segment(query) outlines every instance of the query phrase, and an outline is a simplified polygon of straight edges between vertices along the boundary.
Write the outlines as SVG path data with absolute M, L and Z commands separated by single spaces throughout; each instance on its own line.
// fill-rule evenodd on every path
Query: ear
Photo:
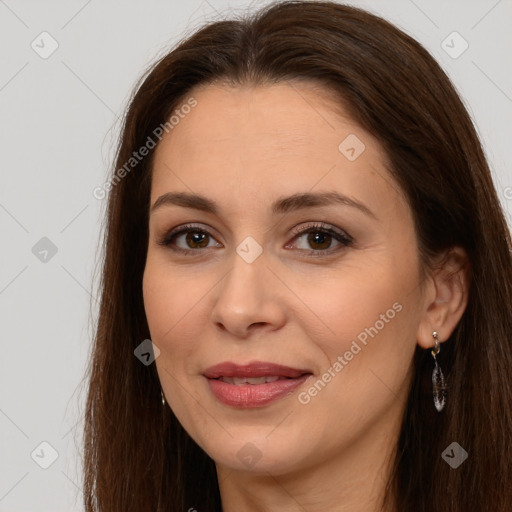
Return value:
M 437 331 L 441 342 L 447 340 L 452 334 L 460 320 L 467 306 L 470 282 L 470 263 L 466 251 L 461 247 L 456 246 L 441 255 L 426 283 L 424 297 L 423 311 L 417 333 L 417 342 L 420 347 L 427 349 L 434 346 L 433 331 Z

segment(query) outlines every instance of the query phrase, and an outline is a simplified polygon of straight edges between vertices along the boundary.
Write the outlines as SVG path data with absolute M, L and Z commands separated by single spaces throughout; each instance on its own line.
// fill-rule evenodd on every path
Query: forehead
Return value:
M 211 85 L 197 89 L 189 95 L 197 100 L 197 106 L 181 119 L 178 126 L 174 128 L 167 139 L 175 139 L 171 144 L 193 150 L 186 155 L 193 156 L 207 146 L 209 151 L 220 153 L 233 142 L 237 142 L 237 152 L 250 154 L 262 148 L 286 151 L 291 149 L 294 154 L 306 154 L 315 152 L 320 141 L 324 153 L 328 146 L 337 151 L 337 146 L 332 144 L 344 130 L 361 130 L 345 115 L 335 114 L 342 111 L 341 105 L 335 103 L 330 92 L 311 84 L 285 82 L 271 85 L 230 87 L 226 85 Z M 233 152 L 235 148 L 231 147 L 229 152 Z
M 400 192 L 385 167 L 386 156 L 377 140 L 354 122 L 328 90 L 306 83 L 282 83 L 273 85 L 233 87 L 212 84 L 192 91 L 182 104 L 192 97 L 197 103 L 162 139 L 156 150 L 153 172 L 151 200 L 170 190 L 190 191 L 225 199 L 229 196 L 230 203 L 238 201 L 237 208 L 250 206 L 252 200 L 263 200 L 278 196 L 317 189 L 337 190 L 348 195 L 356 195 L 370 203 L 384 199 L 382 195 Z

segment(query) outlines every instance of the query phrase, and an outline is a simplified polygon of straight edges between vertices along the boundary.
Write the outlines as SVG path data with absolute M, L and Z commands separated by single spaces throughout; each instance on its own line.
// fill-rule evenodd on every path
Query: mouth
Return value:
M 287 378 L 296 378 L 306 374 L 313 373 L 308 369 L 301 369 L 268 362 L 258 361 L 243 365 L 232 362 L 224 362 L 211 367 L 204 371 L 203 375 L 208 379 L 231 378 L 246 379 L 250 383 L 259 384 L 262 382 L 251 382 L 251 379 L 272 378 L 282 379 Z
M 210 390 L 216 399 L 225 404 L 233 407 L 246 408 L 261 407 L 291 394 L 295 389 L 301 385 L 313 374 L 310 370 L 290 367 L 267 362 L 258 361 L 245 365 L 227 362 L 216 365 L 205 370 L 203 374 L 208 381 Z
M 277 381 L 278 380 L 286 380 L 292 377 L 269 376 L 253 377 L 231 377 L 223 376 L 216 379 L 226 383 L 236 385 L 238 386 L 246 384 L 253 385 L 257 385 L 264 384 Z

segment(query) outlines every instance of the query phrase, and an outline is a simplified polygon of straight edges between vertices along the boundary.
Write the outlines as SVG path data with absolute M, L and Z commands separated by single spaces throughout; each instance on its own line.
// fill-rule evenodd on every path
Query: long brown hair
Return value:
M 429 351 L 417 348 L 413 363 L 414 375 L 388 490 L 399 510 L 421 512 L 512 511 L 512 356 L 512 246 L 510 234 L 478 136 L 466 110 L 445 72 L 419 43 L 383 19 L 362 10 L 332 2 L 285 2 L 272 4 L 245 18 L 208 23 L 148 69 L 137 85 L 124 118 L 108 201 L 101 282 L 101 303 L 88 375 L 89 383 L 84 432 L 84 499 L 87 512 L 220 511 L 221 507 L 215 464 L 184 431 L 169 407 L 162 407 L 159 381 L 155 365 L 144 366 L 134 355 L 134 349 L 150 336 L 143 306 L 142 283 L 148 240 L 148 212 L 153 151 L 120 179 L 118 171 L 161 125 L 196 86 L 224 80 L 234 85 L 270 83 L 296 79 L 313 81 L 334 92 L 356 121 L 378 139 L 389 157 L 390 170 L 406 196 L 413 213 L 422 264 L 429 268 L 435 255 L 457 244 L 467 251 L 472 268 L 467 310 L 438 357 L 449 384 L 449 400 L 442 414 L 433 409 L 430 378 L 433 363 Z M 440 455 L 454 440 L 468 452 L 468 460 L 453 470 Z

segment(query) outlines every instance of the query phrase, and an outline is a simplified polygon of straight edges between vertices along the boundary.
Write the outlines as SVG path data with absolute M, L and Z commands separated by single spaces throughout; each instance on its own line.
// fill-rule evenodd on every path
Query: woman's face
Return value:
M 143 284 L 145 309 L 153 343 L 161 350 L 156 365 L 166 400 L 189 435 L 222 467 L 275 474 L 308 469 L 337 457 L 348 459 L 365 445 L 382 451 L 398 433 L 410 381 L 410 369 L 423 308 L 417 244 L 411 211 L 385 166 L 385 155 L 377 140 L 344 115 L 324 91 L 308 84 L 286 84 L 235 88 L 211 86 L 192 92 L 197 104 L 181 110 L 180 120 L 163 138 L 156 150 L 152 182 L 149 242 Z

